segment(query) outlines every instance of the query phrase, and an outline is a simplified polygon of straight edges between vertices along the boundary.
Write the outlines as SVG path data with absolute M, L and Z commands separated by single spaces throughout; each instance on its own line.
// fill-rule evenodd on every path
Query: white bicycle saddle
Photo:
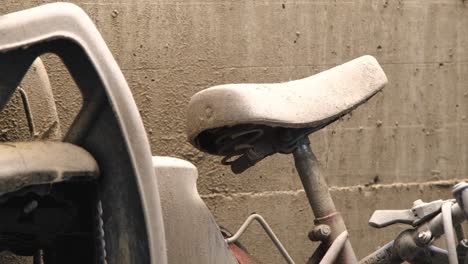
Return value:
M 215 128 L 233 126 L 243 124 L 255 124 L 278 127 L 302 128 L 323 126 L 350 111 L 367 100 L 384 87 L 387 82 L 386 76 L 376 59 L 371 56 L 367 55 L 309 77 L 302 79 L 283 83 L 263 84 L 229 84 L 212 87 L 199 92 L 192 97 L 188 107 L 187 132 L 190 142 L 199 148 L 204 149 L 196 142 L 197 138 L 203 131 Z
M 315 75 L 302 79 L 283 83 L 263 84 L 229 84 L 212 87 L 195 94 L 191 99 L 188 109 L 187 132 L 190 143 L 199 149 L 205 152 L 226 157 L 221 161 L 225 165 L 230 165 L 233 173 L 241 173 L 261 160 L 275 153 L 291 153 L 305 136 L 326 126 L 352 110 L 370 98 L 383 88 L 387 81 L 386 75 L 375 58 L 371 56 L 364 56 Z

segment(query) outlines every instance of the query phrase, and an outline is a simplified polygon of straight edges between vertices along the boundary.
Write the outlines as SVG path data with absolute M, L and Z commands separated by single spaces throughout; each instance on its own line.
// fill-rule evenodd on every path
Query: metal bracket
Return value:
M 241 226 L 237 232 L 232 236 L 228 238 L 224 239 L 228 244 L 236 242 L 239 238 L 245 231 L 250 224 L 255 220 L 260 224 L 267 234 L 279 251 L 288 264 L 295 264 L 291 257 L 286 250 L 272 230 L 268 224 L 261 215 L 257 214 L 251 214 Z
M 417 200 L 413 203 L 413 207 L 411 209 L 399 210 L 376 210 L 372 215 L 369 221 L 369 225 L 376 228 L 381 228 L 397 223 L 406 224 L 414 226 L 418 226 L 422 223 L 426 221 L 440 212 L 443 203 L 447 201 L 438 200 L 426 203 L 421 200 Z

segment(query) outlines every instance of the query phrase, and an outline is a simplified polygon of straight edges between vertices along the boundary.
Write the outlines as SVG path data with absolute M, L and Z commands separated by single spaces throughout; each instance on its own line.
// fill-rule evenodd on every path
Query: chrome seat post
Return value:
M 320 171 L 319 167 L 319 163 L 310 146 L 310 142 L 306 136 L 298 145 L 293 153 L 296 169 L 299 175 L 315 218 L 314 222 L 315 226 L 314 230 L 309 234 L 309 238 L 314 241 L 322 241 L 321 245 L 311 258 L 308 263 L 318 263 L 336 238 L 343 232 L 347 230 L 341 214 L 337 211 L 325 180 Z M 350 243 L 348 239 L 337 259 L 337 263 L 357 263 L 357 259 Z

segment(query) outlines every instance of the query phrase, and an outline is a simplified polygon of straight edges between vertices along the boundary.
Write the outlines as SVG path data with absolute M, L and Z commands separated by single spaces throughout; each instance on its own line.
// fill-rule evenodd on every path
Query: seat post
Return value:
M 336 238 L 343 232 L 347 230 L 341 214 L 337 211 L 325 180 L 320 171 L 319 167 L 319 163 L 312 150 L 308 139 L 306 136 L 299 144 L 293 153 L 296 168 L 299 175 L 314 215 L 315 217 L 314 223 L 315 227 L 309 236 L 313 240 L 320 240 L 323 242 L 311 258 L 308 263 L 318 263 Z M 347 240 L 337 260 L 337 263 L 357 263 L 357 259 L 350 242 Z M 323 235 L 313 235 L 318 232 Z M 324 232 L 324 227 L 327 231 Z

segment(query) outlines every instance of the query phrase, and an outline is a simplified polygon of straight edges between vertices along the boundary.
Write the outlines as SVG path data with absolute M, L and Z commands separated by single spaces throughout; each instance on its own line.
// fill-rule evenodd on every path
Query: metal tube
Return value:
M 445 202 L 442 206 L 442 208 L 443 226 L 446 238 L 448 251 L 448 255 L 449 263 L 452 264 L 458 264 L 458 261 L 456 249 L 455 239 L 452 220 L 452 210 L 451 212 L 452 203 L 450 202 Z
M 20 94 L 23 104 L 23 106 L 25 113 L 28 126 L 31 138 L 34 138 L 36 132 L 35 131 L 34 123 L 33 120 L 33 116 L 31 110 L 29 101 L 28 96 L 25 90 L 20 87 L 18 87 L 18 90 Z
M 462 225 L 458 224 L 460 225 L 456 225 L 454 226 L 457 242 L 457 243 L 464 239 L 464 233 Z
M 434 241 L 446 232 L 444 229 L 444 218 L 441 212 L 437 216 L 415 229 L 403 231 L 397 238 L 395 241 L 394 254 L 409 262 L 416 261 L 426 261 L 428 257 L 432 260 L 437 260 L 433 263 L 449 263 L 449 254 L 439 250 L 434 247 L 429 246 L 425 243 L 421 244 L 421 241 L 416 241 L 417 235 L 428 231 Z M 453 232 L 453 226 L 462 223 L 465 219 L 464 213 L 460 207 L 455 203 L 450 202 L 443 205 L 445 214 L 451 213 L 452 221 L 447 221 L 447 229 L 449 225 L 452 230 L 452 235 L 450 239 L 454 239 Z M 431 256 L 423 253 L 428 250 L 432 251 Z M 449 235 L 450 237 L 450 231 L 448 231 Z
M 333 264 L 337 258 L 339 254 L 343 248 L 348 238 L 348 232 L 344 231 L 336 238 L 320 262 L 320 264 Z
M 465 182 L 460 182 L 453 187 L 453 191 L 452 192 L 457 202 L 460 207 L 464 212 L 466 217 L 468 217 L 468 184 Z
M 443 204 L 442 208 L 442 212 L 437 215 L 427 222 L 415 229 L 402 232 L 395 241 L 386 245 L 361 261 L 362 264 L 385 263 L 394 263 L 389 260 L 397 257 L 407 261 L 412 261 L 425 259 L 422 255 L 424 250 L 429 250 L 431 259 L 437 261 L 434 263 L 458 263 L 458 257 L 456 253 L 455 243 L 455 237 L 453 228 L 459 226 L 466 219 L 464 209 L 464 205 L 468 204 L 468 195 L 464 201 L 463 194 L 468 194 L 468 186 L 465 182 L 464 184 L 455 186 L 454 195 L 459 203 L 454 203 L 454 201 L 449 201 Z M 448 251 L 442 250 L 415 239 L 422 233 L 429 233 L 432 240 L 436 239 L 445 233 L 447 238 Z M 461 236 L 462 230 L 458 230 Z
M 337 211 L 331 196 L 329 192 L 327 184 L 319 169 L 319 163 L 311 149 L 307 138 L 305 138 L 298 146 L 293 153 L 296 167 L 309 202 L 315 217 L 315 224 L 325 224 L 330 226 L 331 232 L 330 236 L 322 241 L 325 251 L 331 246 L 333 242 L 342 232 L 347 231 L 342 217 Z M 347 240 L 337 262 L 340 263 L 357 263 L 357 259 L 353 250 L 350 242 Z
M 328 189 L 328 186 L 324 178 L 321 174 L 319 167 L 319 162 L 311 149 L 309 143 L 299 145 L 292 155 L 294 155 L 295 165 L 303 185 L 306 194 L 313 211 L 315 218 L 322 218 L 337 212 L 333 201 Z
M 454 187 L 452 192 L 458 204 L 461 208 L 465 216 L 468 217 L 468 184 L 465 182 L 461 182 L 454 186 Z M 464 233 L 462 228 L 461 225 L 457 225 L 460 229 L 456 229 L 458 241 L 456 242 L 460 242 L 460 237 L 464 238 Z M 465 259 L 464 264 L 468 264 L 468 252 L 465 256 Z
M 443 218 L 441 213 L 440 213 L 427 223 L 419 227 L 416 231 L 417 233 L 422 232 L 429 230 L 431 231 L 432 235 L 435 239 L 439 237 L 444 234 L 445 230 L 444 232 Z M 452 204 L 451 207 L 452 221 L 453 225 L 458 225 L 465 221 L 465 216 L 463 211 L 458 204 Z
M 394 241 L 392 241 L 388 243 L 363 259 L 358 262 L 361 264 L 399 264 L 403 262 L 403 260 L 397 255 L 393 254 L 393 249 Z
M 228 244 L 236 242 L 239 238 L 245 231 L 254 219 L 255 220 L 261 225 L 266 232 L 269 237 L 277 248 L 286 261 L 290 264 L 295 264 L 293 260 L 288 253 L 282 244 L 272 230 L 268 224 L 261 215 L 257 214 L 251 214 L 241 226 L 237 232 L 232 236 L 228 238 L 224 239 Z
M 444 249 L 442 249 L 433 245 L 429 245 L 431 246 L 428 246 L 429 251 L 431 252 L 432 258 L 434 261 L 434 263 L 442 263 L 443 260 L 445 263 L 448 258 L 448 251 Z
M 312 255 L 309 259 L 307 263 L 319 263 L 321 259 L 322 259 L 326 252 L 323 243 L 320 243 L 320 244 L 316 249 Z

